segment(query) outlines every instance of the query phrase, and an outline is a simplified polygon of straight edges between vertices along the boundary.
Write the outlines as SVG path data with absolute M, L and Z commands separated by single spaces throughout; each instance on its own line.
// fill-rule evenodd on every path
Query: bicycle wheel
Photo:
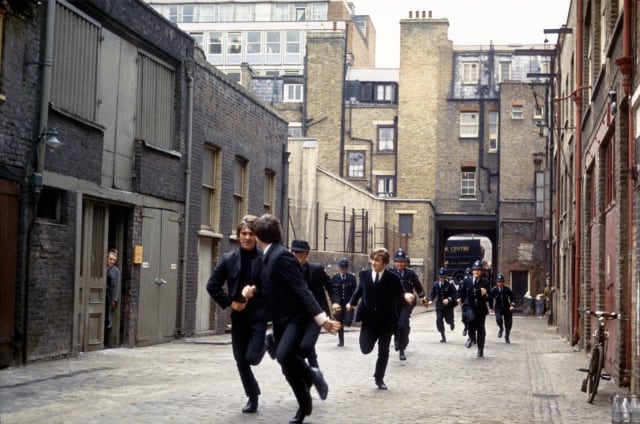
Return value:
M 599 345 L 596 345 L 593 350 L 591 356 L 589 368 L 587 378 L 587 402 L 592 403 L 595 397 L 601 376 L 603 366 L 604 356 L 603 346 Z

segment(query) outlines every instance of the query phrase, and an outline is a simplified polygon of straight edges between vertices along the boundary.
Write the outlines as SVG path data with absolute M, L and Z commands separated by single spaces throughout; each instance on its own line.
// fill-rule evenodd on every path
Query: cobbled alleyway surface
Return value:
M 543 318 L 515 315 L 510 345 L 498 338 L 494 315 L 487 316 L 487 339 L 484 358 L 476 358 L 476 348 L 466 349 L 457 307 L 455 332 L 447 329 L 447 343 L 440 343 L 433 310 L 417 307 L 412 317 L 410 342 L 406 361 L 400 361 L 393 349 L 385 380 L 390 390 L 377 390 L 372 375 L 377 354 L 361 355 L 358 345 L 359 328 L 347 328 L 344 347 L 337 347 L 337 336 L 322 333 L 317 344 L 320 365 L 330 388 L 327 400 L 322 402 L 312 388 L 314 410 L 304 423 L 562 423 L 599 424 L 611 422 L 611 396 L 616 393 L 626 393 L 626 389 L 615 387 L 612 382 L 603 381 L 593 404 L 588 404 L 580 386 L 585 374 L 577 370 L 587 366 L 588 358 L 583 351 L 575 351 Z M 229 334 L 186 338 L 170 343 L 141 348 L 118 348 L 80 354 L 78 358 L 36 363 L 23 367 L 8 368 L 0 371 L 0 424 L 25 423 L 285 423 L 296 413 L 297 405 L 277 363 L 266 355 L 261 364 L 254 369 L 262 390 L 258 413 L 245 415 L 240 411 L 246 401 L 232 356 Z

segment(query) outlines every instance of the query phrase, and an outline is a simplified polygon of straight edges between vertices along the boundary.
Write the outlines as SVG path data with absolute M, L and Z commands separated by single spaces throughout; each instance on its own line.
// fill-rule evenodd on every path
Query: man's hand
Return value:
M 243 311 L 246 307 L 246 303 L 233 300 L 231 303 L 231 309 L 235 311 L 239 312 Z
M 256 290 L 256 286 L 254 285 L 245 285 L 242 290 L 242 296 L 244 297 L 248 300 L 252 298 L 255 294 Z
M 336 321 L 329 319 L 322 324 L 322 326 L 328 333 L 335 334 L 341 327 L 340 321 Z
M 334 314 L 338 314 L 341 313 L 341 308 L 340 304 L 336 303 L 333 303 L 331 307 Z
M 444 306 L 447 306 L 449 303 L 449 299 L 444 299 L 442 302 Z
M 349 303 L 345 305 L 345 307 L 347 311 L 351 311 L 353 308 L 353 306 Z
M 415 295 L 414 295 L 411 293 L 405 293 L 404 296 L 405 301 L 410 305 L 414 305 L 413 304 L 415 300 Z
M 486 288 L 482 287 L 481 288 L 481 294 L 484 298 L 487 294 L 487 292 Z

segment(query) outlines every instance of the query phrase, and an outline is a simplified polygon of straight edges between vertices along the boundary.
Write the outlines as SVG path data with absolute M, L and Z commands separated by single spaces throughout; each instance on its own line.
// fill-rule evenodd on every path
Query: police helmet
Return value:
M 480 260 L 476 260 L 473 264 L 472 266 L 472 270 L 481 270 L 483 269 L 482 264 Z
M 499 273 L 497 277 L 497 282 L 505 282 L 505 279 L 503 274 L 501 273 Z
M 347 258 L 342 258 L 339 262 L 339 267 L 343 269 L 345 269 L 349 268 L 349 262 Z
M 401 248 L 399 249 L 397 249 L 394 256 L 394 261 L 403 261 L 408 262 L 408 258 L 406 252 Z
M 446 273 L 445 268 L 442 267 L 439 269 L 438 276 L 443 277 L 441 276 L 446 276 Z
M 471 268 L 467 267 L 465 270 L 465 275 L 468 276 L 472 274 L 472 272 Z

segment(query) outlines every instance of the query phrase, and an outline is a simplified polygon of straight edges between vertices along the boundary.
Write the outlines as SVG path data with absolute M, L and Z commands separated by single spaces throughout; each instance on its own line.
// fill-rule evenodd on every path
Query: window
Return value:
M 176 150 L 175 140 L 173 136 L 174 114 L 175 80 L 174 70 L 145 54 L 139 52 L 138 59 L 138 91 L 137 96 L 135 137 L 161 148 L 169 150 Z
M 246 179 L 248 163 L 244 158 L 236 157 L 235 161 L 233 198 L 232 213 L 233 222 L 232 223 L 232 228 L 234 232 L 236 227 L 241 221 L 246 212 L 245 198 L 247 186 L 246 185 Z
M 302 137 L 302 126 L 300 122 L 290 122 L 288 128 L 288 137 L 298 138 Z
M 283 100 L 285 102 L 303 102 L 303 84 L 284 84 L 283 89 L 284 87 Z
M 394 151 L 394 141 L 395 128 L 387 126 L 380 126 L 377 128 L 378 142 L 378 151 Z
M 395 86 L 392 84 L 376 84 L 375 99 L 376 101 L 391 102 L 395 101 Z
M 413 234 L 413 214 L 399 214 L 399 232 L 402 234 Z
M 382 197 L 393 197 L 394 195 L 395 178 L 391 176 L 377 176 L 377 196 Z
M 500 72 L 499 79 L 500 82 L 503 82 L 511 80 L 511 63 L 509 62 L 501 62 L 499 65 Z
M 534 108 L 534 119 L 538 120 L 542 120 L 544 117 L 544 109 L 542 105 L 536 105 Z
M 241 72 L 235 71 L 228 71 L 226 74 L 229 78 L 239 84 L 241 83 Z
M 266 47 L 265 64 L 281 64 L 281 32 L 269 31 L 266 34 Z
M 311 15 L 309 20 L 314 21 L 326 21 L 328 18 L 328 7 L 327 3 L 309 3 L 308 6 L 311 7 L 311 11 L 309 14 Z
M 544 171 L 535 171 L 535 208 L 536 218 L 544 218 L 544 202 L 545 198 L 544 193 L 545 190 Z
M 300 31 L 287 31 L 286 34 L 285 62 L 285 64 L 302 64 L 302 39 Z
M 101 36 L 101 26 L 60 3 L 56 4 L 56 20 L 54 42 L 54 57 L 65 59 L 56 61 L 52 69 L 51 99 L 53 104 L 90 121 L 96 121 L 97 103 L 98 67 L 98 60 L 100 56 Z
M 182 12 L 181 22 L 189 23 L 193 22 L 197 22 L 197 15 L 196 13 L 197 11 L 194 5 L 183 5 L 185 6 L 181 6 Z
M 207 60 L 213 64 L 223 64 L 222 53 L 222 32 L 208 32 L 208 41 Z
M 276 181 L 275 176 L 276 178 L 276 173 L 270 170 L 265 170 L 264 195 L 264 204 L 263 213 L 274 213 L 275 201 Z
M 468 113 L 470 112 L 464 112 L 460 114 L 460 138 L 467 138 L 478 137 L 479 123 L 479 118 L 477 112 Z
M 242 46 L 242 34 L 239 32 L 231 32 L 227 34 L 227 53 L 226 64 L 241 64 Z
M 234 16 L 234 4 L 220 4 L 219 6 L 218 13 L 217 22 L 233 22 Z
M 365 153 L 361 151 L 349 151 L 348 154 L 348 170 L 347 174 L 349 178 L 364 178 L 365 168 Z
M 200 48 L 204 49 L 204 38 L 203 33 L 190 33 L 190 36 L 194 39 L 196 46 L 200 47 Z
M 290 21 L 290 5 L 288 4 L 274 4 L 273 13 L 273 21 Z
M 238 22 L 249 22 L 254 21 L 254 4 L 236 4 L 235 7 L 236 18 L 235 21 Z
M 499 116 L 497 111 L 490 111 L 489 114 L 489 150 L 494 152 L 498 150 L 498 143 L 499 121 L 498 123 Z
M 247 33 L 247 62 L 250 64 L 257 64 L 261 63 L 262 32 L 252 31 Z
M 466 198 L 475 198 L 476 192 L 476 172 L 475 168 L 466 167 L 468 168 L 462 168 L 461 179 L 461 197 Z
M 221 177 L 221 157 L 220 150 L 211 146 L 205 145 L 203 152 L 202 181 L 201 218 L 201 227 L 210 230 L 214 231 L 218 229 L 219 217 L 220 193 Z
M 63 191 L 44 186 L 42 189 L 37 209 L 37 215 L 38 219 L 53 222 L 61 223 L 63 220 L 62 210 L 63 211 L 62 205 L 65 199 L 65 192 Z
M 395 83 L 384 83 L 362 82 L 360 89 L 360 102 L 371 102 L 394 103 L 396 102 L 396 93 L 397 91 Z
M 605 205 L 610 206 L 615 200 L 616 183 L 615 176 L 615 153 L 611 139 L 606 143 L 605 150 Z
M 463 84 L 477 84 L 479 79 L 479 67 L 478 63 L 472 62 L 474 63 L 462 63 L 462 80 Z
M 301 22 L 305 21 L 305 15 L 306 11 L 305 7 L 302 7 L 296 6 L 295 10 L 296 14 L 296 21 Z
M 199 22 L 215 22 L 217 15 L 218 5 L 200 5 L 200 11 Z
M 512 108 L 512 119 L 523 119 L 523 106 L 521 105 L 513 105 Z

